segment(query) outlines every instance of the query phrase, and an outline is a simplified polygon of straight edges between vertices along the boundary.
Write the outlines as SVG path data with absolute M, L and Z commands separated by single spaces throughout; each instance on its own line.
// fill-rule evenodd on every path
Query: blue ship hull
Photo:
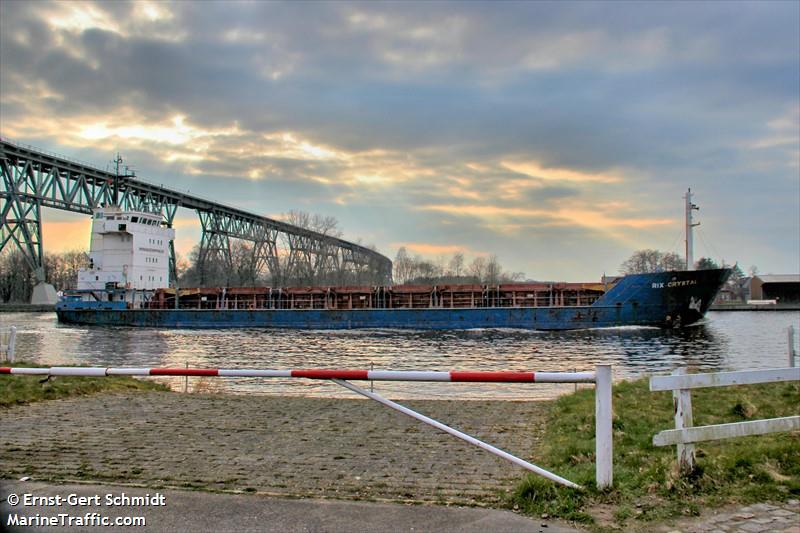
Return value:
M 517 328 L 545 330 L 561 330 L 636 325 L 640 326 L 679 327 L 695 323 L 703 317 L 730 273 L 728 269 L 696 271 L 677 271 L 626 276 L 591 306 L 433 308 L 309 309 L 296 310 L 284 309 L 126 309 L 124 302 L 91 302 L 61 301 L 56 307 L 59 320 L 65 323 L 99 325 L 177 328 L 264 328 L 333 329 L 390 328 L 425 329 Z

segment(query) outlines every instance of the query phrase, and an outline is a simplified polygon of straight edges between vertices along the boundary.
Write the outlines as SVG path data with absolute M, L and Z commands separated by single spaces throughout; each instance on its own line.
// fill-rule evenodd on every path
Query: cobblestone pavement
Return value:
M 656 528 L 655 532 L 676 533 L 719 533 L 723 532 L 738 533 L 758 533 L 762 532 L 791 533 L 800 533 L 800 500 L 793 499 L 781 504 L 772 504 L 762 503 L 739 508 L 732 508 L 716 512 L 697 519 L 686 520 L 668 527 L 664 526 Z
M 138 392 L 130 394 L 100 394 L 88 397 L 42 402 L 3 410 L 0 419 L 0 478 L 30 477 L 35 480 L 118 483 L 157 487 L 200 488 L 284 496 L 468 505 L 497 505 L 525 473 L 514 465 L 371 401 L 260 396 L 186 395 L 167 392 Z M 530 401 L 405 401 L 401 403 L 536 464 L 535 452 L 548 406 Z M 699 517 L 647 528 L 654 533 L 771 532 L 800 533 L 800 502 L 792 500 L 782 504 L 760 504 L 705 513 Z
M 374 402 L 362 400 L 180 394 L 165 392 L 139 392 L 131 394 L 101 394 L 89 397 L 42 402 L 8 409 L 0 418 L 0 477 L 133 483 L 153 486 L 192 487 L 265 493 L 274 495 L 479 505 L 497 504 L 525 473 L 519 467 Z M 410 407 L 535 463 L 532 455 L 547 408 L 535 402 L 481 401 L 404 401 Z

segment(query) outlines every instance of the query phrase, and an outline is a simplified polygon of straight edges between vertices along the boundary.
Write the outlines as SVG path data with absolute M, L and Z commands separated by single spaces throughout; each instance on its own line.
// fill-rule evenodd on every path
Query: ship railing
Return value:
M 454 309 L 477 308 L 520 308 L 589 306 L 599 299 L 597 295 L 575 296 L 537 296 L 529 298 L 524 296 L 486 297 L 473 298 L 465 297 L 448 297 L 432 298 L 429 294 L 422 298 L 392 295 L 385 297 L 365 297 L 365 299 L 338 298 L 323 294 L 302 296 L 284 294 L 278 297 L 244 295 L 235 297 L 208 297 L 204 299 L 181 296 L 178 309 L 250 310 L 261 309 L 303 310 L 307 309 L 328 310 L 372 309 Z M 162 300 L 154 299 L 146 306 L 151 309 L 175 309 L 174 297 Z
M 0 367 L 0 375 L 73 376 L 101 377 L 108 376 L 181 376 L 273 378 L 289 378 L 327 380 L 456 437 L 539 475 L 562 485 L 579 490 L 583 487 L 556 474 L 411 409 L 351 383 L 351 381 L 377 381 L 503 383 L 595 383 L 595 450 L 596 462 L 595 481 L 598 488 L 612 487 L 613 481 L 612 401 L 612 369 L 610 365 L 597 365 L 594 371 L 571 372 L 469 371 L 412 371 L 329 369 L 276 370 L 268 369 L 168 368 L 51 367 L 47 368 L 13 367 Z

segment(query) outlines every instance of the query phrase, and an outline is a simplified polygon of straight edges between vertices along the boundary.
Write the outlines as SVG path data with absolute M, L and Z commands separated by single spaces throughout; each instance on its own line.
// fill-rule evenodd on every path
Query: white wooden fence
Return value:
M 800 416 L 796 416 L 693 427 L 691 393 L 691 389 L 698 388 L 793 381 L 800 381 L 800 368 L 790 368 L 697 374 L 688 375 L 685 368 L 676 369 L 671 376 L 658 376 L 650 378 L 650 391 L 663 391 L 672 390 L 675 416 L 675 429 L 662 431 L 653 437 L 653 445 L 658 446 L 677 445 L 677 454 L 679 467 L 682 472 L 691 472 L 694 468 L 694 443 L 704 441 L 788 431 L 800 430 Z

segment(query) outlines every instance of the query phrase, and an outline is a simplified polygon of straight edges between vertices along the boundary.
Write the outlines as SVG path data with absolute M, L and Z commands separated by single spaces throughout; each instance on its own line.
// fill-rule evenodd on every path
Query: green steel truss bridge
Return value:
M 240 239 L 252 243 L 251 264 L 255 274 L 268 270 L 275 287 L 298 280 L 309 283 L 385 285 L 391 283 L 392 262 L 386 257 L 369 248 L 334 237 L 292 225 L 138 179 L 132 175 L 113 173 L 5 139 L 0 139 L 0 169 L 2 173 L 0 184 L 0 253 L 8 245 L 13 245 L 23 253 L 36 274 L 37 282 L 44 282 L 42 227 L 42 206 L 91 215 L 94 208 L 117 204 L 124 210 L 136 210 L 160 213 L 166 226 L 172 227 L 179 207 L 195 210 L 200 219 L 202 234 L 199 251 L 199 271 L 212 262 L 227 268 L 232 265 L 231 239 Z M 174 244 L 170 243 L 170 278 L 175 281 L 176 267 Z

